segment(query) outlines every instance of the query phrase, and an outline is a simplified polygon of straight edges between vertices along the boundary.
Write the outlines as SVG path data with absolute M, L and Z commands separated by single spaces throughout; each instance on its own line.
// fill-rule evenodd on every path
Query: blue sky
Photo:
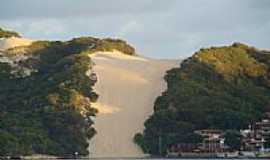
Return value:
M 136 48 L 138 53 L 148 57 L 163 58 L 184 58 L 190 56 L 196 51 L 203 47 L 226 45 L 236 42 L 242 42 L 263 49 L 270 49 L 270 0 L 132 0 L 46 0 L 1 0 L 0 13 L 0 26 L 20 32 L 24 37 L 36 39 L 65 40 L 81 36 L 113 37 L 125 39 Z

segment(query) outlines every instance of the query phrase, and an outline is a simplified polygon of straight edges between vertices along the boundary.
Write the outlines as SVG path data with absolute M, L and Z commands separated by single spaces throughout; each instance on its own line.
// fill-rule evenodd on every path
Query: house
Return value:
M 200 145 L 199 149 L 205 152 L 213 152 L 211 153 L 220 152 L 224 152 L 227 148 L 224 144 L 225 139 L 224 138 L 224 132 L 222 130 L 212 129 L 206 129 L 202 130 L 198 130 L 194 132 L 202 136 L 203 138 L 202 144 Z
M 243 137 L 243 150 L 250 151 L 264 151 L 265 149 L 265 144 L 267 139 L 270 139 L 270 121 L 269 119 L 265 119 L 261 121 L 249 126 L 249 129 L 243 130 L 240 131 Z

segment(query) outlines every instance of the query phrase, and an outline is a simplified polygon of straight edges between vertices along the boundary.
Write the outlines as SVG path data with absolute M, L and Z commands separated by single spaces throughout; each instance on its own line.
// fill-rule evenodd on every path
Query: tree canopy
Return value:
M 269 110 L 270 98 L 270 76 L 269 72 L 270 64 L 270 56 L 269 52 L 258 50 L 240 43 L 236 43 L 231 46 L 217 47 L 213 47 L 206 49 L 202 49 L 189 58 L 183 61 L 179 67 L 169 70 L 165 77 L 168 88 L 162 95 L 156 99 L 154 107 L 154 113 L 145 123 L 145 129 L 138 141 L 144 150 L 151 154 L 159 154 L 157 141 L 160 134 L 163 138 L 163 142 L 166 146 L 164 148 L 168 147 L 171 143 L 178 143 L 191 141 L 194 139 L 185 137 L 196 130 L 205 129 L 237 130 L 245 128 L 251 123 L 261 119 L 265 116 L 265 112 Z

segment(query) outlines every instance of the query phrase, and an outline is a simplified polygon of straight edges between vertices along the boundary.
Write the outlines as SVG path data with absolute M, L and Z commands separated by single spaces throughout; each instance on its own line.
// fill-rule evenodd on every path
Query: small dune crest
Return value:
M 5 50 L 16 47 L 23 46 L 27 46 L 31 44 L 32 44 L 33 40 L 28 39 L 24 38 L 12 37 L 8 38 L 1 38 L 0 41 L 0 50 Z

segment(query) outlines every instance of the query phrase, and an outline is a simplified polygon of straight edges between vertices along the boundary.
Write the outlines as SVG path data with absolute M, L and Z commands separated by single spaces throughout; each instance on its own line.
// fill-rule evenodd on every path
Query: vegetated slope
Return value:
M 0 60 L 0 153 L 1 156 L 10 155 L 20 155 L 47 154 L 61 156 L 69 156 L 77 152 L 81 155 L 88 155 L 88 144 L 87 140 L 92 137 L 96 132 L 93 126 L 92 118 L 98 112 L 89 104 L 98 98 L 92 88 L 96 81 L 89 78 L 91 72 L 92 62 L 88 54 L 98 51 L 109 51 L 116 48 L 126 54 L 134 54 L 134 49 L 121 40 L 105 39 L 100 39 L 88 37 L 74 39 L 66 42 L 54 41 L 37 41 L 28 46 L 11 48 L 7 50 L 1 51 Z
M 0 38 L 6 38 L 15 37 L 19 37 L 17 38 L 21 37 L 19 34 L 13 31 L 3 30 L 5 29 L 0 28 Z
M 269 52 L 259 50 L 239 43 L 236 43 L 231 46 L 221 47 L 214 47 L 207 49 L 202 49 L 181 63 L 181 67 L 175 68 L 168 71 L 165 79 L 168 85 L 168 90 L 155 100 L 154 113 L 145 123 L 146 128 L 143 133 L 135 135 L 135 141 L 142 147 L 145 152 L 155 155 L 161 154 L 165 154 L 169 145 L 180 143 L 198 143 L 202 139 L 192 131 L 199 129 L 209 129 L 207 128 L 227 130 L 247 128 L 249 124 L 264 117 L 267 110 L 269 110 L 270 98 L 270 76 L 269 72 L 270 64 L 270 56 Z
M 89 148 L 91 158 L 92 157 L 139 157 L 144 155 L 140 148 L 134 144 L 133 139 L 134 134 L 143 130 L 143 123 L 153 112 L 154 99 L 162 94 L 161 93 L 166 89 L 166 84 L 163 78 L 166 70 L 176 67 L 179 61 L 175 60 L 157 60 L 136 56 L 129 56 L 117 51 L 111 52 L 98 52 L 92 55 L 91 58 L 95 64 L 92 68 L 97 75 L 98 81 L 94 88 L 99 96 L 98 100 L 92 106 L 100 110 L 95 119 L 94 127 L 97 131 L 97 134 L 91 140 Z

